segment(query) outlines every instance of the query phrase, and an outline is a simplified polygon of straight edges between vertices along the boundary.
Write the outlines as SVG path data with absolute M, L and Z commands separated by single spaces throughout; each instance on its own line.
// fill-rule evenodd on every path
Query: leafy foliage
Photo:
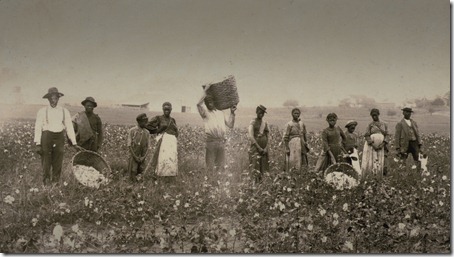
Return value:
M 2 231 L 0 235 L 0 252 L 12 253 L 170 253 L 174 252 L 211 253 L 440 253 L 450 253 L 450 215 L 451 207 L 449 138 L 433 134 L 423 136 L 425 152 L 429 155 L 429 175 L 423 176 L 412 169 L 411 160 L 406 167 L 389 153 L 389 176 L 372 178 L 349 190 L 337 190 L 324 182 L 324 178 L 312 170 L 321 149 L 320 134 L 309 133 L 310 151 L 309 156 L 310 168 L 301 172 L 288 173 L 283 171 L 284 157 L 281 145 L 282 131 L 270 126 L 270 172 L 266 174 L 260 184 L 254 184 L 249 167 L 247 152 L 248 146 L 245 129 L 234 129 L 229 134 L 226 172 L 211 174 L 204 171 L 204 133 L 201 127 L 181 126 L 178 144 L 179 158 L 179 174 L 175 181 L 161 179 L 155 180 L 146 172 L 138 184 L 129 182 L 126 172 L 127 167 L 126 126 L 108 125 L 105 129 L 106 140 L 101 153 L 111 167 L 110 183 L 97 189 L 81 186 L 74 178 L 68 165 L 74 150 L 66 148 L 64 164 L 65 168 L 60 184 L 43 188 L 40 161 L 31 150 L 33 123 L 25 121 L 15 121 L 1 124 L 0 134 L 1 208 Z

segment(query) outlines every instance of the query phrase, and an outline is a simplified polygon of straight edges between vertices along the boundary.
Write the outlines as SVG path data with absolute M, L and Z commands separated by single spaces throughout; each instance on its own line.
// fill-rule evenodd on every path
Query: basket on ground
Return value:
M 325 170 L 324 177 L 325 182 L 326 182 L 337 190 L 351 189 L 355 187 L 359 184 L 359 175 L 355 169 L 350 165 L 346 163 L 337 163 L 330 166 Z
M 328 175 L 329 173 L 336 172 L 340 172 L 345 174 L 356 179 L 357 180 L 359 179 L 359 175 L 357 171 L 349 164 L 344 162 L 339 162 L 341 163 L 336 163 L 329 166 L 325 171 L 324 176 Z
M 93 187 L 98 188 L 101 184 L 105 184 L 108 182 L 107 178 L 110 173 L 111 175 L 111 168 L 101 155 L 95 152 L 85 150 L 79 152 L 74 155 L 71 161 L 71 166 L 72 172 L 77 180 L 82 184 L 89 187 Z
M 230 76 L 221 82 L 211 84 L 207 91 L 207 94 L 213 97 L 214 104 L 217 110 L 222 110 L 228 109 L 239 103 L 239 98 L 236 85 L 236 81 L 234 76 Z

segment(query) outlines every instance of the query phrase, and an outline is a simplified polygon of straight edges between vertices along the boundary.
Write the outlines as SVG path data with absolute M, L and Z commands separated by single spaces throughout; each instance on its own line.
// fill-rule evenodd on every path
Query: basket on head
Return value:
M 357 171 L 349 164 L 344 162 L 339 162 L 341 163 L 336 163 L 331 165 L 325 170 L 324 174 L 325 178 L 327 174 L 334 172 L 341 172 L 356 179 L 357 180 L 359 179 L 359 175 Z
M 233 106 L 239 104 L 239 98 L 237 90 L 236 83 L 234 76 L 230 76 L 221 82 L 211 84 L 206 93 L 213 97 L 214 104 L 216 109 L 221 110 L 229 109 Z
M 105 176 L 111 174 L 111 169 L 107 162 L 106 162 L 102 156 L 97 153 L 92 151 L 85 150 L 83 151 L 77 152 L 73 157 L 71 161 L 71 166 L 72 168 L 77 165 L 81 165 L 85 166 L 92 167 Z

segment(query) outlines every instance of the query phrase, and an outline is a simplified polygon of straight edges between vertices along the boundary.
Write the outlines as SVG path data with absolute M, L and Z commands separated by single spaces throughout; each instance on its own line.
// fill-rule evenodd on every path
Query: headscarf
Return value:
M 292 115 L 294 111 L 299 111 L 301 115 L 301 110 L 300 109 L 295 107 L 295 108 L 292 109 L 291 113 Z

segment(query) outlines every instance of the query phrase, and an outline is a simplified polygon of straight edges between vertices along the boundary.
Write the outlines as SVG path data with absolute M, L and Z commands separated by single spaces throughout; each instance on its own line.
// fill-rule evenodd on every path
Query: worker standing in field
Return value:
M 300 116 L 301 112 L 299 108 L 295 108 L 291 110 L 292 120 L 286 124 L 284 132 L 283 139 L 285 146 L 286 155 L 288 156 L 288 160 L 286 160 L 286 171 L 295 170 L 300 172 L 302 167 L 308 168 L 308 161 L 307 154 L 309 151 L 307 140 L 307 132 L 305 124 L 301 121 Z
M 206 137 L 206 167 L 208 171 L 220 170 L 224 170 L 225 166 L 225 144 L 226 140 L 225 136 L 226 132 L 226 126 L 230 128 L 234 128 L 236 105 L 235 105 L 230 108 L 230 113 L 227 119 L 226 118 L 223 111 L 217 110 L 215 107 L 213 97 L 206 93 L 210 86 L 211 85 L 206 85 L 202 96 L 197 105 L 198 111 L 204 122 Z
M 163 115 L 152 117 L 145 127 L 151 134 L 157 134 L 156 140 L 157 140 L 155 151 L 152 158 L 151 167 L 155 175 L 166 178 L 168 180 L 172 180 L 177 176 L 178 170 L 178 155 L 177 148 L 178 128 L 175 119 L 171 117 L 172 105 L 169 101 L 162 104 Z
M 145 159 L 148 152 L 149 132 L 145 128 L 148 122 L 148 118 L 144 112 L 136 117 L 137 124 L 138 125 L 128 130 L 127 145 L 130 155 L 128 165 L 128 171 L 130 178 L 130 180 L 135 182 L 138 181 L 138 176 L 143 173 L 146 167 Z
M 378 109 L 375 108 L 370 111 L 370 115 L 372 118 L 372 122 L 368 126 L 364 135 L 366 141 L 364 145 L 363 151 L 362 162 L 362 175 L 367 176 L 372 174 L 381 176 L 387 174 L 386 159 L 388 151 L 387 147 L 389 134 L 388 131 L 388 125 L 384 122 L 379 120 L 380 112 Z
M 268 145 L 268 138 L 269 132 L 268 123 L 263 118 L 266 112 L 266 107 L 262 105 L 256 106 L 256 118 L 252 119 L 248 128 L 248 137 L 250 141 L 249 155 L 250 163 L 255 181 L 256 182 L 260 182 L 262 178 L 263 174 L 269 170 Z
M 322 135 L 323 150 L 317 162 L 315 169 L 317 171 L 323 172 L 331 165 L 340 162 L 345 162 L 344 155 L 347 153 L 342 144 L 345 139 L 345 134 L 339 126 L 336 126 L 336 124 L 338 117 L 335 113 L 329 113 L 326 118 L 326 120 L 328 123 L 329 127 L 323 130 Z
M 76 137 L 75 134 L 69 111 L 65 108 L 58 105 L 59 98 L 65 95 L 57 90 L 56 86 L 48 89 L 48 93 L 43 96 L 43 98 L 48 99 L 49 105 L 40 109 L 37 114 L 35 125 L 34 137 L 35 151 L 41 156 L 44 175 L 43 182 L 46 186 L 50 182 L 54 183 L 59 182 L 62 168 L 65 142 L 65 132 L 69 139 L 69 143 L 73 146 L 77 145 Z
M 421 163 L 419 159 L 419 155 L 421 151 L 422 144 L 417 123 L 411 118 L 412 112 L 413 114 L 412 108 L 406 107 L 402 109 L 404 118 L 396 124 L 395 131 L 395 146 L 397 154 L 400 158 L 402 162 L 406 162 L 409 153 L 411 153 L 414 161 L 417 167 L 417 171 L 419 172 L 421 168 Z
M 102 122 L 99 116 L 92 111 L 97 107 L 97 103 L 93 97 L 85 97 L 86 99 L 80 103 L 85 107 L 85 111 L 82 111 L 74 115 L 72 119 L 78 145 L 87 150 L 97 152 L 100 148 L 102 144 L 103 140 L 103 133 Z

